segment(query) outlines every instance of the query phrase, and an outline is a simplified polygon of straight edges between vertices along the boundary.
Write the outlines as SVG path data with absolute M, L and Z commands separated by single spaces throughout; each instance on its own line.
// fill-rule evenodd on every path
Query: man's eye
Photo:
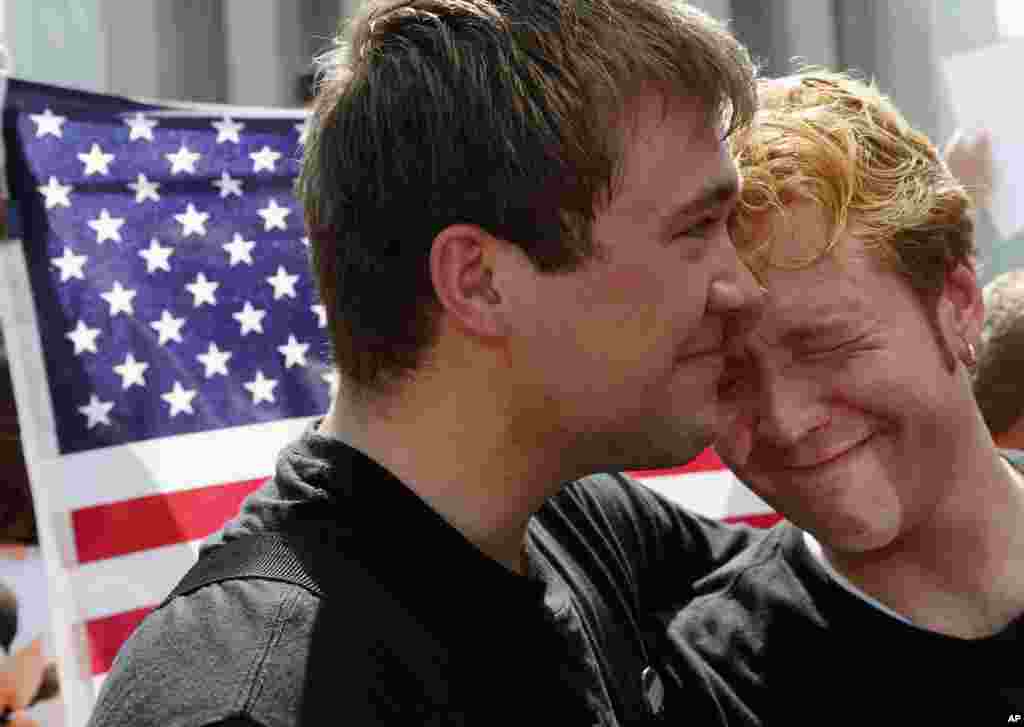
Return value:
M 810 348 L 803 353 L 803 357 L 808 359 L 829 358 L 850 351 L 856 341 L 846 341 L 835 345 Z
M 731 399 L 738 398 L 744 389 L 745 381 L 742 376 L 726 374 L 720 381 L 718 387 L 718 395 L 722 398 L 726 398 Z
M 842 344 L 837 346 L 814 348 L 809 348 L 804 350 L 801 355 L 801 358 L 808 359 L 826 358 L 839 352 L 843 348 Z
M 748 361 L 737 358 L 729 357 L 727 361 L 718 385 L 718 394 L 724 398 L 739 398 L 750 386 L 755 373 Z
M 710 235 L 719 224 L 723 222 L 724 217 L 718 216 L 710 216 L 702 219 L 681 232 L 679 236 L 704 238 Z

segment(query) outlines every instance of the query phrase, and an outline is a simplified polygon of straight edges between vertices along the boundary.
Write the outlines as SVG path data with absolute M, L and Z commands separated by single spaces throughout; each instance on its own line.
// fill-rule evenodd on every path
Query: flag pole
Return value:
M 51 504 L 43 462 L 57 455 L 55 430 L 49 403 L 32 401 L 32 392 L 42 390 L 36 383 L 45 377 L 41 346 L 36 330 L 36 319 L 21 240 L 10 238 L 9 211 L 10 197 L 4 143 L 0 137 L 0 293 L 0 320 L 7 349 L 23 351 L 25 355 L 7 358 L 19 419 L 19 433 L 27 471 L 46 583 L 49 633 L 45 635 L 57 664 L 64 727 L 84 727 L 96 699 L 87 660 L 88 646 L 76 613 L 67 571 L 61 564 L 72 560 L 70 516 L 68 512 L 57 512 Z M 13 64 L 11 50 L 0 39 L 0 109 L 5 108 L 7 87 Z M 59 528 L 66 546 L 62 548 L 57 534 Z M 48 420 L 28 423 L 31 418 Z

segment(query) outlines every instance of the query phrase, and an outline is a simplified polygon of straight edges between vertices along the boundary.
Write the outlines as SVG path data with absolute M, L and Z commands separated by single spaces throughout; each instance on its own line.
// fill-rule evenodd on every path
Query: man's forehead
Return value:
M 750 218 L 750 230 L 753 240 L 744 242 L 744 247 L 760 248 L 758 265 L 786 267 L 800 261 L 809 261 L 819 257 L 828 257 L 824 252 L 830 232 L 825 213 L 817 203 L 808 199 L 798 199 L 788 203 L 782 210 L 773 209 L 755 214 Z M 771 241 L 766 247 L 759 244 L 765 241 Z
M 873 319 L 873 313 L 864 297 L 840 283 L 829 286 L 824 280 L 821 285 L 807 287 L 793 286 L 779 286 L 769 290 L 764 316 L 758 328 L 760 337 L 767 342 L 794 345 L 839 332 L 848 331 L 870 323 Z
M 659 106 L 655 100 L 653 110 L 649 107 L 633 117 L 633 123 L 628 124 L 620 165 L 608 207 L 630 215 L 662 220 L 687 214 L 698 214 L 701 210 L 735 198 L 739 188 L 738 172 L 718 129 L 709 125 L 702 109 L 677 101 Z

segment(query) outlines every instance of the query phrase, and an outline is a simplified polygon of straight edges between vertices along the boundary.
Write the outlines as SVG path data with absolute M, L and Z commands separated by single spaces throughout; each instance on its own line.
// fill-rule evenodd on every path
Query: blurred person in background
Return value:
M 310 70 L 299 75 L 297 79 L 295 88 L 297 101 L 303 109 L 311 110 L 316 96 L 316 75 L 314 70 Z
M 731 359 L 721 395 L 737 404 L 740 413 L 719 436 L 715 448 L 742 481 L 789 519 L 697 586 L 696 598 L 668 618 L 667 637 L 675 645 L 667 709 L 688 692 L 694 661 L 713 688 L 710 712 L 727 724 L 820 724 L 825 717 L 851 723 L 895 723 L 897 714 L 944 723 L 967 707 L 973 724 L 1022 712 L 1020 659 L 1024 634 L 1024 477 L 994 445 L 973 395 L 970 372 L 976 365 L 985 307 L 975 273 L 970 199 L 931 144 L 875 87 L 844 75 L 811 71 L 759 84 L 760 108 L 752 125 L 731 141 L 744 184 L 732 227 L 737 247 L 767 288 L 765 315 L 747 338 L 744 354 Z
M 45 724 L 41 725 L 26 712 L 27 708 L 39 702 L 55 697 L 59 691 L 56 666 L 52 659 L 47 656 L 45 639 L 39 635 L 28 644 L 20 648 L 7 651 L 7 656 L 0 665 L 0 714 L 6 715 L 6 720 L 0 722 L 11 727 L 48 727 Z
M 56 666 L 51 655 L 47 635 L 38 633 L 28 634 L 19 647 L 14 645 L 19 628 L 19 612 L 28 606 L 19 602 L 16 592 L 18 583 L 0 583 L 0 646 L 6 658 L 0 661 L 0 714 L 7 713 L 10 727 L 33 727 L 37 723 L 23 711 L 32 704 L 55 697 L 59 691 Z M 38 546 L 28 477 L 21 448 L 17 415 L 9 369 L 0 338 L 0 558 L 24 559 L 27 547 Z M 38 619 L 39 614 L 31 614 L 33 621 L 47 623 L 46 618 Z M 40 607 L 36 602 L 27 607 Z
M 962 185 L 974 204 L 976 213 L 987 208 L 991 200 L 993 181 L 991 138 L 988 132 L 982 128 L 971 133 L 958 128 L 945 145 L 943 152 L 944 159 L 950 171 Z
M 28 476 L 20 439 L 18 419 L 8 361 L 5 354 L 2 333 L 0 333 L 0 547 L 10 546 L 14 547 L 37 544 L 37 535 Z
M 1024 448 L 1024 272 L 1019 265 L 1011 265 L 1011 269 L 998 274 L 984 289 L 986 316 L 979 352 L 979 363 L 974 373 L 974 391 L 985 420 L 996 443 L 1017 461 L 1021 461 Z M 970 133 L 958 130 L 947 144 L 944 153 L 950 170 L 964 185 L 980 210 L 986 209 L 991 198 L 993 179 L 991 136 L 983 129 Z M 1004 257 L 1024 260 L 1024 241 L 1019 238 L 998 242 L 994 245 L 992 259 L 983 264 L 996 265 L 998 270 L 1005 266 Z M 1017 252 L 1004 252 L 1015 247 Z
M 985 253 L 979 261 L 979 274 L 982 280 L 990 280 L 993 276 L 1009 270 L 1024 268 L 1024 233 L 1018 232 L 1007 238 L 1000 235 L 990 215 L 994 178 L 992 137 L 985 128 L 971 130 L 957 129 L 944 146 L 944 157 L 952 173 L 963 185 L 975 205 L 976 248 Z
M 984 288 L 985 317 L 978 357 L 978 364 L 974 372 L 974 392 L 983 416 L 996 444 L 1017 462 L 1024 464 L 1024 270 L 1012 270 L 999 275 Z

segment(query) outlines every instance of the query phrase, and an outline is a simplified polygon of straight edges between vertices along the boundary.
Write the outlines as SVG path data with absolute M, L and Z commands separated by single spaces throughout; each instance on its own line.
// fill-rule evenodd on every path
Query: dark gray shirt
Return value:
M 121 650 L 104 685 L 90 725 L 263 725 L 275 727 L 299 724 L 530 724 L 637 725 L 658 723 L 658 676 L 645 642 L 655 611 L 689 599 L 694 582 L 741 551 L 755 535 L 749 529 L 724 526 L 690 514 L 623 476 L 602 474 L 568 485 L 532 518 L 527 529 L 531 575 L 517 576 L 483 554 L 392 475 L 361 453 L 335 440 L 309 433 L 281 456 L 276 477 L 247 499 L 239 515 L 205 545 L 204 552 L 247 534 L 307 527 L 327 521 L 339 539 L 337 557 L 357 564 L 369 577 L 346 598 L 321 600 L 296 585 L 260 580 L 235 580 L 206 586 L 173 600 L 148 616 Z

